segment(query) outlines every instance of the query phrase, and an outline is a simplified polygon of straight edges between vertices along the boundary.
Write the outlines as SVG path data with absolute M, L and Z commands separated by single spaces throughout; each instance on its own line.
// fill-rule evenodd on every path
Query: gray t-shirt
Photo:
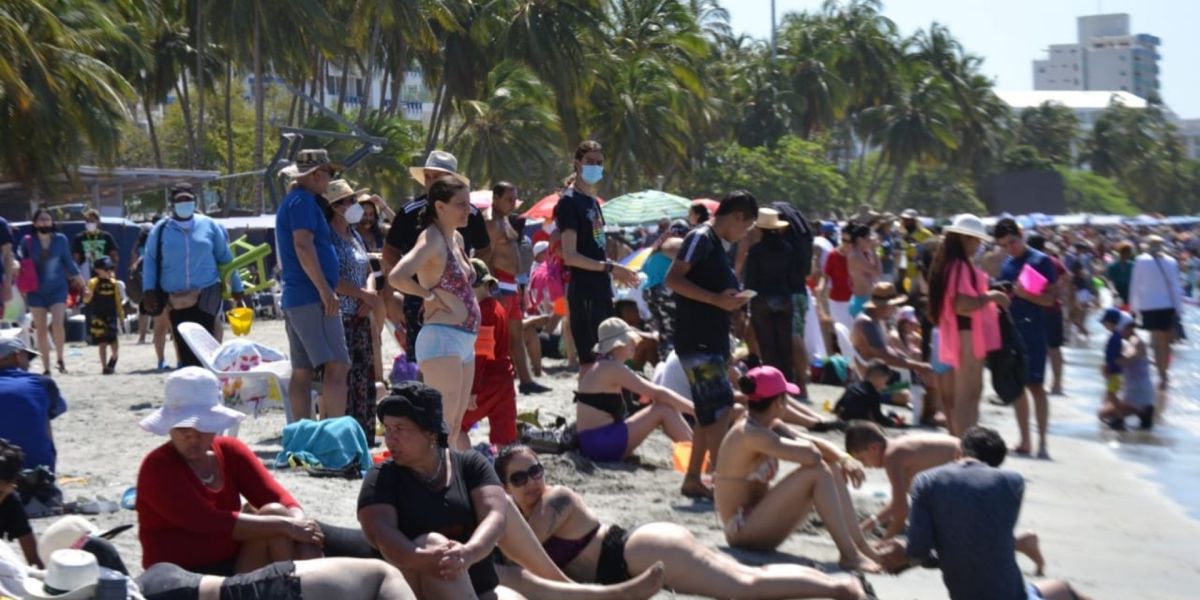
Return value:
M 935 558 L 942 572 L 944 582 L 952 600 L 1023 600 L 1027 598 L 1026 587 L 1015 558 L 1014 529 L 1023 499 L 1024 481 L 1020 474 L 991 467 L 978 461 L 960 461 L 919 473 L 911 487 L 907 553 L 911 560 L 927 561 Z

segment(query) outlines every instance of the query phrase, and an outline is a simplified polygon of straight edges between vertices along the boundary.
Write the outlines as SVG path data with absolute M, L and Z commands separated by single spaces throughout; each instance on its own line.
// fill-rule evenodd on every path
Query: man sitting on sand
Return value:
M 1136 334 L 1134 319 L 1129 314 L 1121 312 L 1117 317 L 1118 321 L 1113 325 L 1112 334 L 1105 352 L 1105 370 L 1111 372 L 1115 369 L 1116 375 L 1109 374 L 1105 402 L 1098 414 L 1099 418 L 1114 430 L 1124 430 L 1126 417 L 1137 416 L 1142 429 L 1149 429 L 1153 426 L 1156 396 L 1156 392 L 1151 377 L 1148 349 L 1144 340 Z M 1105 326 L 1110 327 L 1106 320 Z
M 1020 511 L 1025 484 L 1021 474 L 992 467 L 1002 462 L 1007 452 L 1004 441 L 995 430 L 976 426 L 964 431 L 961 438 L 961 457 L 954 462 L 919 473 L 913 481 L 911 495 L 911 512 L 906 553 L 910 564 L 940 568 L 951 600 L 1026 599 L 1032 600 L 1090 600 L 1063 581 L 1046 581 L 1035 585 L 1025 581 L 1015 560 L 1015 540 L 1012 533 Z
M 922 434 L 908 435 L 889 440 L 878 425 L 864 421 L 853 421 L 846 430 L 846 448 L 848 453 L 869 468 L 884 468 L 892 488 L 891 501 L 876 514 L 863 521 L 859 526 L 865 531 L 881 526 L 887 527 L 882 538 L 886 540 L 903 533 L 909 513 L 908 497 L 910 484 L 919 473 L 950 463 L 961 458 L 963 454 L 959 438 L 942 434 Z M 1037 575 L 1043 575 L 1044 563 L 1036 534 L 1028 532 L 1016 537 L 1016 549 L 1034 561 L 1037 566 Z M 1000 463 L 988 464 L 997 468 Z

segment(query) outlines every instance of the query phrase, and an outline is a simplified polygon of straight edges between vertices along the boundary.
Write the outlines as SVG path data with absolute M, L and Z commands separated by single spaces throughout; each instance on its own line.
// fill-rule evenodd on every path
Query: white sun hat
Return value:
M 972 214 L 962 214 L 955 216 L 951 224 L 943 228 L 943 233 L 953 233 L 981 239 L 988 241 L 992 237 L 987 233 L 987 228 L 982 219 Z
M 194 428 L 205 433 L 219 433 L 239 422 L 245 415 L 222 404 L 221 384 L 214 374 L 200 367 L 185 367 L 174 372 L 168 377 L 164 387 L 164 402 L 161 408 L 141 421 L 140 428 L 157 435 L 168 435 L 172 428 Z
M 94 594 L 100 578 L 100 569 L 96 556 L 81 550 L 65 549 L 54 552 L 50 558 L 44 581 L 31 578 L 25 580 L 25 591 L 32 599 L 81 600 L 90 599 Z

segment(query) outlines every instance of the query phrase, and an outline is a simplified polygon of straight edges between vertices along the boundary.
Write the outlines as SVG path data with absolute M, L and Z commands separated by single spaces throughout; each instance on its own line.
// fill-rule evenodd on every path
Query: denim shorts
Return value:
M 727 373 L 728 358 L 722 355 L 707 353 L 679 355 L 679 361 L 687 376 L 690 387 L 698 424 L 704 426 L 713 424 L 734 404 L 734 391 Z
M 50 308 L 56 304 L 65 304 L 68 294 L 68 287 L 61 287 L 61 288 L 45 290 L 40 289 L 29 292 L 25 294 L 25 302 L 28 307 L 35 308 Z
M 421 362 L 444 357 L 457 356 L 463 364 L 469 363 L 475 359 L 475 345 L 477 334 L 449 325 L 425 323 L 415 341 L 415 347 L 416 361 Z

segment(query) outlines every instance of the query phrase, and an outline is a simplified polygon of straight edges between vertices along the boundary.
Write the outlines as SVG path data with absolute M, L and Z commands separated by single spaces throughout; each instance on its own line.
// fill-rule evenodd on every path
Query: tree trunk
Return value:
M 384 68 L 383 78 L 381 82 L 378 106 L 380 111 L 382 111 L 386 105 L 387 92 L 390 85 L 390 70 Z
M 402 68 L 392 77 L 391 86 L 391 95 L 392 101 L 388 112 L 389 116 L 395 116 L 398 109 L 398 105 L 401 101 L 402 86 L 405 78 L 405 72 Z
M 254 73 L 255 137 L 253 160 L 254 170 L 258 171 L 263 169 L 264 129 L 264 95 L 261 39 L 262 35 L 261 8 L 256 7 L 254 13 L 254 19 L 252 39 L 252 60 Z M 254 200 L 263 212 L 263 199 L 262 178 L 255 177 Z
M 866 196 L 860 200 L 864 203 L 871 203 L 872 200 L 882 182 L 882 168 L 884 164 L 883 155 L 881 151 L 877 157 L 875 167 L 874 167 Z
M 320 106 L 326 106 L 327 68 L 327 63 L 323 56 L 318 54 L 318 73 L 319 83 L 317 91 L 319 95 L 314 97 L 318 99 Z M 311 118 L 317 112 L 314 106 L 309 109 L 308 118 Z
M 226 65 L 224 111 L 226 130 L 226 175 L 233 174 L 236 169 L 234 150 L 232 112 L 233 66 L 233 61 L 229 60 Z M 234 201 L 234 194 L 235 182 L 232 178 L 226 180 L 223 208 L 223 216 L 228 217 Z
M 204 72 L 205 45 L 203 36 L 205 32 L 203 19 L 204 13 L 202 9 L 203 1 L 195 0 L 196 26 L 196 46 L 197 50 L 195 74 L 196 82 L 196 90 L 198 95 L 197 110 L 197 140 L 195 164 L 201 168 L 206 167 L 204 154 L 206 146 L 205 129 L 205 97 Z
M 190 102 L 190 97 L 187 78 L 182 76 L 175 86 L 181 109 L 184 121 L 188 160 L 187 167 L 195 169 L 196 146 L 195 133 L 193 127 L 193 122 L 191 117 Z
M 364 123 L 370 108 L 372 93 L 371 87 L 374 81 L 374 74 L 379 43 L 380 31 L 379 18 L 373 20 L 366 64 L 366 72 L 364 76 L 364 88 L 362 98 L 362 105 L 360 110 L 359 119 L 360 124 Z
M 343 60 L 341 64 L 341 72 L 339 80 L 338 100 L 336 107 L 336 111 L 339 115 L 344 116 L 344 105 L 346 96 L 348 92 L 347 88 L 348 80 L 348 74 L 350 63 L 350 57 L 348 54 Z
M 904 163 L 895 167 L 895 171 L 894 178 L 885 201 L 884 207 L 893 207 L 898 193 L 908 166 L 908 161 L 905 161 Z
M 300 98 L 299 95 L 293 95 L 289 105 L 289 109 L 287 121 L 289 126 L 296 126 L 296 120 L 299 107 Z M 298 89 L 303 90 L 303 83 L 301 83 Z
M 146 114 L 148 127 L 148 131 L 153 151 L 156 168 L 162 169 L 163 165 L 160 146 L 154 121 L 154 116 L 151 105 L 149 94 L 142 94 L 143 109 Z
M 426 155 L 435 148 L 438 129 L 444 108 L 443 105 L 446 93 L 446 85 L 442 84 L 439 88 L 433 107 L 433 112 L 430 117 L 430 121 L 425 150 Z

